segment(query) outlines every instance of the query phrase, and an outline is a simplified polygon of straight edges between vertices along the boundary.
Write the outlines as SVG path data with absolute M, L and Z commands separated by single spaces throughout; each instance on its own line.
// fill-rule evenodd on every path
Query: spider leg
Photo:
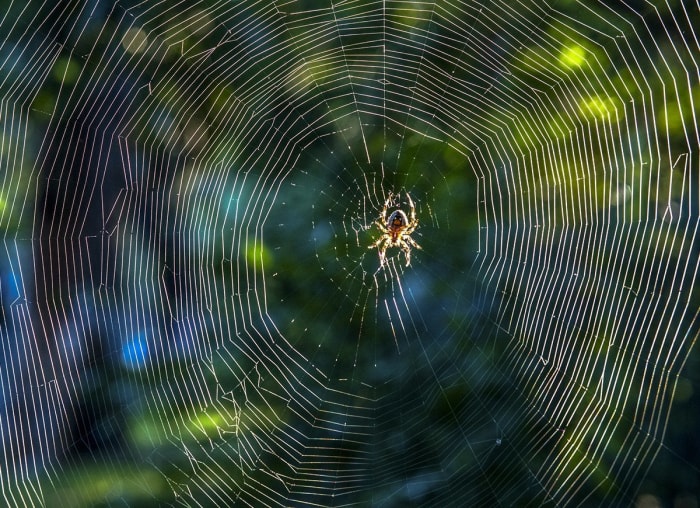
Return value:
M 405 253 L 406 261 L 406 267 L 410 266 L 411 254 L 411 249 L 409 245 L 403 239 L 399 239 L 399 245 L 404 252 Z
M 417 225 L 415 206 L 411 198 L 409 193 L 407 192 L 406 194 L 410 209 L 410 223 L 413 224 L 415 223 Z
M 410 236 L 406 236 L 404 239 L 405 241 L 414 247 L 422 250 L 422 247 L 413 240 Z
M 372 247 L 378 247 L 378 253 L 380 261 L 380 266 L 383 266 L 385 262 L 385 254 L 388 247 L 386 242 L 390 239 L 383 235 Z
M 412 223 L 411 223 L 403 230 L 402 235 L 405 236 L 410 235 L 417 228 L 418 222 L 417 220 Z
M 384 204 L 382 211 L 380 215 L 382 224 L 380 228 L 384 229 L 387 221 L 387 216 L 386 218 L 387 210 L 388 208 L 393 199 L 393 193 L 389 193 L 387 199 Z
M 380 248 L 379 253 L 380 263 L 380 267 L 384 265 L 386 260 L 386 256 L 385 254 L 386 250 L 385 248 L 383 249 Z
M 380 246 L 381 243 L 386 241 L 386 236 L 384 235 L 382 235 L 377 241 L 367 247 L 370 249 Z
M 386 251 L 388 247 L 387 243 L 390 242 L 391 238 L 384 235 L 378 239 L 375 243 L 368 247 L 371 248 L 378 247 L 378 253 L 380 261 L 380 266 L 383 266 L 385 264 L 386 256 Z

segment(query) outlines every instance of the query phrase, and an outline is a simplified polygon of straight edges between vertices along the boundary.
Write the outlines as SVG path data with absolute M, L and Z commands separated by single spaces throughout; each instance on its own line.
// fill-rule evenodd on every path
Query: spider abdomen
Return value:
M 401 210 L 396 210 L 391 213 L 387 222 L 387 228 L 393 232 L 397 233 L 408 224 L 408 219 L 405 213 Z

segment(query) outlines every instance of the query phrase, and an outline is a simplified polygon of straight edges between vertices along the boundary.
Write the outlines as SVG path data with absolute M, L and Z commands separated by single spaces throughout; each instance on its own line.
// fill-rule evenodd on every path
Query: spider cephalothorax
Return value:
M 384 265 L 386 258 L 386 250 L 391 247 L 399 247 L 404 251 L 406 259 L 406 266 L 410 266 L 411 252 L 411 246 L 421 249 L 421 247 L 409 236 L 416 228 L 418 224 L 416 217 L 414 204 L 408 193 L 406 194 L 410 209 L 409 216 L 403 211 L 399 209 L 392 212 L 387 219 L 387 210 L 393 199 L 393 194 L 390 193 L 381 212 L 380 218 L 374 222 L 379 228 L 382 233 L 381 237 L 368 248 L 378 247 L 380 261 L 380 265 Z

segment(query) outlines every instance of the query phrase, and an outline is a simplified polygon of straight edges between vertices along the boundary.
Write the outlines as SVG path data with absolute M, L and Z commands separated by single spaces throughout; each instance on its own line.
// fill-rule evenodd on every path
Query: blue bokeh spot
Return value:
M 135 369 L 141 368 L 145 366 L 148 360 L 149 352 L 146 338 L 141 334 L 123 344 L 122 351 L 122 361 L 124 365 L 130 368 Z

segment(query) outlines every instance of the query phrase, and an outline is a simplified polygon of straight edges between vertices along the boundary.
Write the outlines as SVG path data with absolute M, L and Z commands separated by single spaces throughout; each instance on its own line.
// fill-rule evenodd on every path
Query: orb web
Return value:
M 1 384 L 2 497 L 10 505 L 170 504 L 192 506 L 629 505 L 649 495 L 666 500 L 698 494 L 699 471 L 688 446 L 697 417 L 698 249 L 698 6 L 685 2 L 658 3 L 394 1 L 93 2 L 11 2 L 0 24 L 0 121 L 2 125 L 0 206 Z M 375 245 L 390 213 L 400 209 L 410 217 L 413 202 L 416 218 L 410 266 L 401 247 L 388 247 L 384 264 Z

